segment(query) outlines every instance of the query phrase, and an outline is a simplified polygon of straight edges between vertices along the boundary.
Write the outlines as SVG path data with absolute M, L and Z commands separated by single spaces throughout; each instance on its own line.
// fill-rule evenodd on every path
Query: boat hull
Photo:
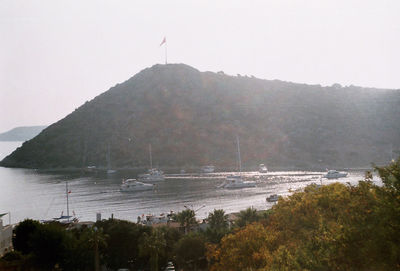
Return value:
M 231 177 L 227 177 L 225 182 L 221 185 L 220 184 L 220 188 L 233 189 L 247 188 L 256 187 L 256 183 L 251 181 L 243 181 L 241 177 L 237 176 L 233 176 Z
M 347 177 L 348 173 L 337 173 L 333 174 L 327 174 L 322 177 L 329 179 L 334 179 Z
M 274 194 L 276 195 L 272 195 L 266 198 L 266 201 L 269 202 L 277 202 L 279 198 L 278 195 Z
M 154 188 L 151 186 L 145 186 L 143 187 L 121 187 L 120 190 L 122 192 L 131 192 L 140 191 L 151 190 Z
M 162 175 L 157 176 L 151 175 L 147 175 L 149 176 L 143 175 L 145 176 L 139 176 L 139 180 L 142 181 L 151 182 L 164 181 L 165 179 L 166 178 Z
M 120 191 L 123 192 L 130 192 L 139 191 L 150 190 L 154 188 L 154 185 L 150 184 L 143 183 L 141 182 L 135 181 L 135 179 L 130 179 L 125 181 L 121 184 Z
M 254 183 L 242 183 L 244 184 L 230 185 L 229 184 L 222 187 L 222 188 L 231 189 L 249 188 L 256 187 L 256 184 Z

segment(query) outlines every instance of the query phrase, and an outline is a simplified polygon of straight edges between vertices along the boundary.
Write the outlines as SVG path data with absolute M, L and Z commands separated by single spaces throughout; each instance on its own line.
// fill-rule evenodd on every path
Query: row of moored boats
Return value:
M 128 179 L 124 181 L 121 185 L 121 191 L 136 191 L 149 190 L 154 188 L 155 186 L 152 182 L 164 181 L 165 177 L 162 171 L 152 167 L 151 145 L 149 145 L 150 167 L 147 173 L 139 175 L 138 178 L 140 180 L 132 179 Z M 241 170 L 240 145 L 238 136 L 236 137 L 237 149 L 237 158 L 239 166 L 239 170 L 238 174 L 227 176 L 224 182 L 217 187 L 220 188 L 225 188 L 229 189 L 242 188 L 256 187 L 256 181 L 244 181 L 242 177 Z M 347 173 L 334 170 L 330 170 L 323 177 L 330 179 L 337 178 L 346 177 Z M 202 167 L 202 173 L 214 173 L 215 167 L 211 165 Z M 259 173 L 267 173 L 268 171 L 267 167 L 263 164 L 259 164 Z

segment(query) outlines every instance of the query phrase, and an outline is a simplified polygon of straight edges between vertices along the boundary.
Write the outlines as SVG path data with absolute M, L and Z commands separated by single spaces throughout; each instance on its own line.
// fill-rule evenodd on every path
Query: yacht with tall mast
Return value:
M 116 173 L 116 170 L 112 169 L 111 166 L 111 156 L 110 145 L 108 142 L 107 149 L 107 174 L 112 174 Z
M 78 218 L 75 216 L 75 212 L 73 210 L 72 214 L 74 215 L 70 215 L 69 210 L 69 195 L 71 192 L 68 187 L 68 180 L 66 183 L 66 197 L 67 211 L 67 215 L 64 215 L 64 213 L 62 210 L 60 217 L 53 218 L 50 220 L 43 220 L 42 222 L 46 223 L 53 222 L 58 222 L 62 224 L 69 224 L 78 222 Z
M 153 168 L 152 157 L 152 153 L 151 144 L 149 144 L 149 152 L 150 168 L 148 171 L 148 173 L 138 175 L 138 179 L 141 181 L 150 181 L 148 182 L 157 181 L 162 181 L 165 179 L 164 174 L 162 171 L 156 168 Z
M 226 178 L 225 182 L 220 185 L 219 184 L 219 188 L 225 188 L 229 189 L 240 188 L 255 187 L 256 183 L 253 181 L 243 181 L 242 176 L 242 169 L 240 151 L 240 147 L 239 138 L 240 137 L 236 136 L 237 150 L 237 156 L 239 168 L 239 174 L 228 176 Z

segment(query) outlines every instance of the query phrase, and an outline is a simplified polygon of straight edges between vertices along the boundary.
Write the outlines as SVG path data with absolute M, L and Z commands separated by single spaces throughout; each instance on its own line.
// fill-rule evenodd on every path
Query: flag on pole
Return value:
M 165 42 L 166 44 L 166 38 L 165 36 L 160 44 L 161 47 Z

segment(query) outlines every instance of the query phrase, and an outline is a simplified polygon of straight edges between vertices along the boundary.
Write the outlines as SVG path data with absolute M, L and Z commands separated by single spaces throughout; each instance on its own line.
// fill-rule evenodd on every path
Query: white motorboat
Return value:
M 256 187 L 256 182 L 252 181 L 243 181 L 241 174 L 241 165 L 240 148 L 239 139 L 237 135 L 236 139 L 237 143 L 237 150 L 239 169 L 239 173 L 240 174 L 236 175 L 227 176 L 225 182 L 218 186 L 220 188 L 225 188 L 232 189 L 237 188 Z
M 259 173 L 267 173 L 268 171 L 267 167 L 263 164 L 260 164 L 259 167 Z
M 279 198 L 280 197 L 276 194 L 273 194 L 269 196 L 266 198 L 266 201 L 271 202 L 277 202 Z
M 215 169 L 216 168 L 212 165 L 207 165 L 209 166 L 203 166 L 201 169 L 202 173 L 213 173 Z
M 346 172 L 340 172 L 336 170 L 328 170 L 327 174 L 323 175 L 324 178 L 333 179 L 345 177 L 347 177 L 348 173 Z
M 154 186 L 153 184 L 149 184 L 137 181 L 135 180 L 137 179 L 126 179 L 128 180 L 124 180 L 121 185 L 120 190 L 124 192 L 137 191 L 150 190 L 154 188 Z
M 150 145 L 149 143 L 149 152 L 150 168 L 148 171 L 148 173 L 138 175 L 139 180 L 142 181 L 146 181 L 150 182 L 157 181 L 163 181 L 165 178 L 163 171 L 160 170 L 156 168 L 153 168 L 152 159 L 151 143 Z
M 256 187 L 256 183 L 252 181 L 243 181 L 242 177 L 239 175 L 235 175 L 231 176 L 227 176 L 225 182 L 220 185 L 219 188 L 223 188 L 232 189 L 239 188 Z
M 148 173 L 144 174 L 142 174 L 138 175 L 139 180 L 144 181 L 150 181 L 148 182 L 157 181 L 163 181 L 165 178 L 163 171 L 159 170 L 155 168 L 152 168 L 148 170 Z

